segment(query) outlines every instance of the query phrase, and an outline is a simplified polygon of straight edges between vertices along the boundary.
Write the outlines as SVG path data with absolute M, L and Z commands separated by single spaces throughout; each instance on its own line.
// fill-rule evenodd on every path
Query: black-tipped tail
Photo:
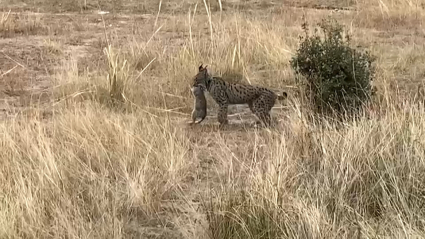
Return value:
M 282 94 L 277 96 L 277 99 L 280 100 L 285 100 L 287 97 L 287 93 L 286 92 L 282 92 Z

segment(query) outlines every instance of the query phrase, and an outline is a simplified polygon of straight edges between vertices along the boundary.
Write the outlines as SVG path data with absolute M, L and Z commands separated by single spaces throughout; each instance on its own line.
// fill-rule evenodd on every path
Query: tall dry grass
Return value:
M 422 0 L 407 1 L 401 0 L 390 1 L 386 0 L 380 1 L 361 1 L 357 6 L 359 13 L 358 21 L 362 26 L 367 27 L 388 30 L 401 29 L 399 30 L 410 29 L 416 29 L 421 27 L 424 17 L 424 13 L 423 9 L 425 2 Z
M 220 130 L 213 126 L 188 128 L 182 123 L 190 110 L 192 100 L 188 88 L 190 78 L 200 63 L 209 64 L 214 73 L 223 76 L 242 75 L 239 81 L 281 89 L 294 83 L 288 61 L 296 49 L 301 28 L 286 17 L 262 18 L 239 13 L 212 13 L 207 17 L 201 2 L 195 11 L 193 4 L 190 14 L 153 19 L 149 22 L 153 27 L 149 30 L 137 29 L 122 39 L 119 32 L 104 29 L 110 45 L 102 48 L 104 54 L 99 68 L 81 71 L 81 61 L 74 55 L 64 59 L 55 75 L 54 102 L 47 107 L 54 112 L 51 118 L 44 118 L 42 105 L 33 115 L 19 115 L 16 119 L 0 122 L 0 203 L 0 238 L 385 238 L 421 238 L 425 236 L 425 149 L 425 130 L 424 105 L 412 97 L 400 98 L 385 84 L 389 78 L 401 74 L 395 66 L 400 65 L 408 69 L 408 64 L 400 64 L 410 59 L 410 55 L 397 55 L 397 61 L 388 61 L 389 50 L 379 55 L 377 83 L 382 85 L 381 95 L 385 104 L 377 105 L 357 121 L 345 121 L 343 127 L 325 121 L 319 125 L 307 120 L 308 111 L 291 92 L 287 111 L 278 112 L 279 126 L 270 130 L 249 128 Z M 380 54 L 379 47 L 370 43 L 373 51 Z M 360 25 L 353 32 L 364 30 Z
M 0 17 L 0 37 L 12 37 L 18 35 L 28 35 L 45 34 L 49 31 L 43 24 L 43 22 L 40 16 L 34 16 L 23 14 L 12 13 L 10 9 L 8 12 L 3 12 Z

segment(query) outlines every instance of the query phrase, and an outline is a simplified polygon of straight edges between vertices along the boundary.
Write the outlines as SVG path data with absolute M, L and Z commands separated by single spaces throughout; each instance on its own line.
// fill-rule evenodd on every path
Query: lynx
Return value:
M 201 65 L 197 74 L 193 79 L 192 87 L 199 87 L 203 90 L 207 90 L 211 96 L 219 106 L 219 110 L 217 118 L 220 124 L 228 124 L 227 116 L 228 106 L 234 104 L 248 104 L 250 109 L 259 119 L 264 125 L 269 126 L 271 122 L 270 112 L 275 103 L 276 99 L 283 100 L 287 98 L 287 93 L 283 92 L 281 96 L 268 89 L 263 87 L 225 82 L 224 80 L 219 77 L 214 77 L 209 74 L 207 68 Z

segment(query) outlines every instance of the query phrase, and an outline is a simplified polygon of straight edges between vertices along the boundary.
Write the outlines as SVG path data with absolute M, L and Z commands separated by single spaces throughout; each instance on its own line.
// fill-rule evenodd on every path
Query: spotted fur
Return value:
M 231 83 L 225 81 L 219 77 L 212 77 L 208 72 L 207 68 L 201 65 L 197 74 L 193 79 L 193 87 L 200 87 L 204 90 L 207 90 L 211 96 L 219 106 L 218 118 L 219 124 L 228 124 L 227 116 L 228 106 L 234 104 L 248 104 L 250 109 L 267 127 L 271 122 L 270 112 L 275 103 L 276 99 L 281 100 L 287 98 L 287 93 L 285 92 L 280 96 L 268 89 L 264 87 Z

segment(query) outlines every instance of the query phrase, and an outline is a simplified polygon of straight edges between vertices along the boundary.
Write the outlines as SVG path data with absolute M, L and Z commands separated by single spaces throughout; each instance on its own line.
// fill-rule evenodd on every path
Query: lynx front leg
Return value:
M 218 122 L 221 124 L 219 125 L 228 124 L 227 113 L 228 109 L 228 105 L 226 104 L 224 104 L 219 106 L 218 117 L 217 116 Z

